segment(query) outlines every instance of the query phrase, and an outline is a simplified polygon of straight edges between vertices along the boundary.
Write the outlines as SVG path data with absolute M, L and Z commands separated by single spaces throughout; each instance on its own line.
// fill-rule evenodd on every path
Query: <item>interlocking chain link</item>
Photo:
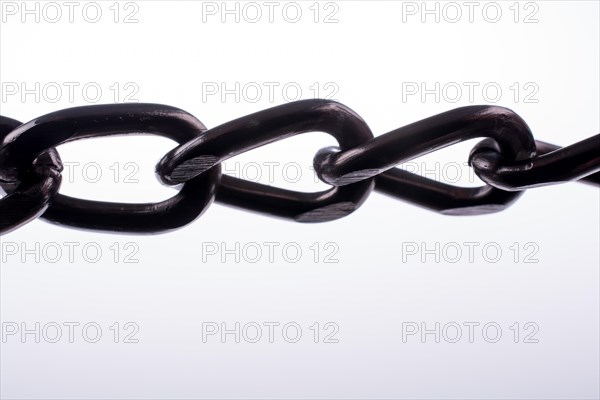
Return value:
M 155 233 L 175 229 L 190 223 L 202 214 L 213 201 L 299 222 L 324 222 L 344 217 L 357 210 L 374 190 L 434 211 L 449 215 L 474 215 L 500 211 L 508 207 L 529 188 L 577 180 L 600 186 L 600 134 L 563 148 L 535 140 L 525 121 L 510 109 L 496 106 L 471 106 L 454 109 L 375 137 L 363 119 L 351 109 L 335 101 L 316 99 L 288 103 L 233 120 L 209 130 L 191 114 L 170 106 L 154 104 L 128 104 L 96 105 L 66 109 L 45 115 L 24 124 L 12 119 L 0 116 L 0 186 L 8 194 L 0 200 L 0 234 L 5 234 L 38 217 L 57 224 L 92 230 L 137 233 Z M 55 147 L 78 139 L 125 134 L 150 134 L 164 136 L 180 144 L 164 156 L 156 166 L 157 177 L 166 185 L 182 185 L 176 196 L 160 202 L 138 204 L 103 202 L 79 199 L 60 194 L 62 161 Z M 337 140 L 339 146 L 320 149 L 313 160 L 319 179 L 333 186 L 326 191 L 311 193 L 296 192 L 240 179 L 221 173 L 221 162 L 255 148 L 300 134 L 315 131 L 328 133 Z M 469 164 L 486 186 L 469 188 L 450 185 L 395 168 L 399 164 L 459 142 L 484 137 L 470 153 Z

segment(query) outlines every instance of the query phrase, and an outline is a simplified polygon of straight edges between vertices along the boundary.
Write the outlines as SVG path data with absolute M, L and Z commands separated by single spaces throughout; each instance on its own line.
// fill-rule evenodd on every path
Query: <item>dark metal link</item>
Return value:
M 344 185 L 377 175 L 377 184 L 376 189 L 390 195 L 448 215 L 473 215 L 501 211 L 514 202 L 522 193 L 508 194 L 492 187 L 467 188 L 448 185 L 393 168 L 397 165 L 423 155 L 462 141 L 480 137 L 491 137 L 506 158 L 519 160 L 528 159 L 535 154 L 535 142 L 527 125 L 519 116 L 509 109 L 495 106 L 469 106 L 442 113 L 414 123 L 377 137 L 354 148 L 344 151 L 332 147 L 319 150 L 314 161 L 315 171 L 322 180 L 333 185 Z
M 538 156 L 531 159 L 516 161 L 506 160 L 499 151 L 495 143 L 485 140 L 476 145 L 470 154 L 469 161 L 475 172 L 484 182 L 507 191 L 513 191 L 578 180 L 584 182 L 596 184 L 600 183 L 600 134 L 599 134 L 566 147 L 561 148 L 544 142 L 537 142 L 538 147 L 542 148 Z
M 157 172 L 167 184 L 181 183 L 206 171 L 225 160 L 260 146 L 307 132 L 318 131 L 328 133 L 334 137 L 343 149 L 351 148 L 373 138 L 372 132 L 362 118 L 349 108 L 337 102 L 317 99 L 299 101 L 278 106 L 237 119 L 211 129 L 195 139 L 178 147 L 167 154 L 157 165 Z M 217 195 L 217 200 L 227 204 L 301 222 L 322 222 L 341 218 L 355 211 L 366 199 L 374 187 L 374 179 L 368 179 L 344 188 L 332 188 L 326 191 L 313 193 L 303 193 L 281 189 L 257 183 L 248 182 L 232 177 L 223 176 Z
M 467 106 L 436 115 L 397 129 L 374 138 L 351 149 L 343 151 L 332 147 L 321 149 L 315 158 L 314 164 L 317 174 L 323 181 L 336 186 L 341 186 L 381 174 L 399 164 L 459 142 L 479 137 L 490 137 L 496 141 L 506 156 L 518 160 L 528 159 L 535 154 L 535 142 L 527 125 L 517 114 L 506 108 L 494 106 Z
M 48 114 L 25 124 L 0 116 L 0 186 L 7 194 L 0 202 L 0 234 L 5 234 L 38 217 L 54 223 L 86 229 L 139 233 L 156 233 L 181 227 L 199 217 L 214 199 L 229 205 L 301 222 L 322 222 L 344 217 L 361 206 L 373 189 L 396 198 L 448 215 L 473 215 L 500 211 L 508 207 L 528 188 L 577 180 L 600 186 L 600 134 L 564 148 L 535 140 L 525 122 L 511 110 L 495 106 L 473 106 L 456 109 L 422 120 L 374 138 L 369 126 L 351 109 L 333 100 L 304 100 L 275 107 L 234 120 L 209 130 L 191 114 L 173 107 L 154 104 L 123 104 L 77 107 Z M 78 139 L 125 134 L 153 134 L 170 138 L 180 144 L 162 158 L 155 169 L 161 182 L 170 185 L 183 184 L 177 195 L 162 202 L 137 204 L 102 202 L 72 198 L 59 193 L 62 165 L 56 146 Z M 340 146 L 321 149 L 314 158 L 315 171 L 322 180 L 334 186 L 328 190 L 315 193 L 303 193 L 269 186 L 221 174 L 221 162 L 242 153 L 273 142 L 311 131 L 330 133 Z M 477 137 L 487 137 L 470 152 L 469 163 L 487 186 L 473 188 L 457 187 L 423 177 L 394 167 L 399 164 L 450 145 Z
M 510 207 L 524 192 L 510 192 L 497 189 L 489 185 L 471 188 L 454 186 L 420 176 L 398 168 L 393 168 L 376 177 L 376 191 L 426 209 L 448 215 L 464 216 L 469 215 L 479 215 L 499 212 Z
M 8 194 L 0 200 L 0 234 L 7 233 L 18 228 L 43 214 L 58 191 L 61 181 L 62 163 L 56 149 L 50 148 L 31 161 L 30 165 L 23 166 L 20 170 L 20 182 L 7 182 L 0 175 L 0 184 Z M 0 142 L 4 141 L 8 134 L 22 124 L 18 121 L 0 116 Z
M 206 129 L 204 125 L 189 113 L 173 107 L 154 104 L 115 104 L 78 107 L 63 110 L 40 117 L 15 129 L 0 142 L 0 176 L 7 182 L 18 182 L 23 166 L 29 164 L 34 157 L 52 147 L 83 138 L 129 134 L 156 134 L 183 143 L 193 139 Z M 195 220 L 213 201 L 220 176 L 220 165 L 208 173 L 185 183 L 177 195 L 162 202 L 136 204 L 104 202 L 79 199 L 59 194 L 55 195 L 42 218 L 54 223 L 86 229 L 138 233 L 155 233 L 178 228 Z

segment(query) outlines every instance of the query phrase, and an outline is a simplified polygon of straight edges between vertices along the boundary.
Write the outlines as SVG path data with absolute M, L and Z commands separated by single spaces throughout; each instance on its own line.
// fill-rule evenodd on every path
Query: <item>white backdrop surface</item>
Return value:
M 175 232 L 152 236 L 122 235 L 67 229 L 38 220 L 1 237 L 0 306 L 2 329 L 0 360 L 0 397 L 9 399 L 84 398 L 154 399 L 181 398 L 599 398 L 599 190 L 576 183 L 531 190 L 503 213 L 469 217 L 447 217 L 374 193 L 359 210 L 344 219 L 322 224 L 300 224 L 213 204 L 199 220 Z M 105 103 L 148 102 L 172 105 L 194 114 L 209 128 L 244 115 L 300 98 L 329 97 L 348 105 L 365 119 L 376 135 L 458 106 L 493 103 L 513 109 L 527 121 L 536 139 L 565 146 L 599 132 L 599 3 L 595 1 L 451 2 L 353 1 L 239 2 L 162 1 L 24 2 L 1 1 L 0 54 L 1 114 L 24 122 L 62 108 Z M 157 183 L 153 166 L 175 143 L 158 137 L 136 136 L 73 142 L 58 148 L 66 166 L 61 193 L 104 201 L 149 202 L 167 198 L 176 192 Z M 225 162 L 226 173 L 294 190 L 315 191 L 328 187 L 315 181 L 311 165 L 315 151 L 336 142 L 324 133 L 311 133 L 258 149 Z M 422 157 L 405 166 L 428 176 L 469 186 L 481 184 L 464 164 L 474 140 Z

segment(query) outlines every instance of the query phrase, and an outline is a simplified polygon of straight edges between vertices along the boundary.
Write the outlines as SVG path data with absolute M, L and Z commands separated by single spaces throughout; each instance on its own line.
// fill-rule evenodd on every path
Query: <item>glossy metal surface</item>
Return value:
M 456 143 L 478 137 L 490 137 L 497 143 L 500 150 L 507 158 L 521 160 L 531 158 L 535 153 L 535 141 L 526 123 L 516 114 L 508 109 L 495 106 L 468 106 L 449 111 L 411 124 L 377 137 L 349 150 L 343 151 L 333 148 L 328 148 L 320 150 L 314 160 L 315 171 L 322 180 L 333 185 L 344 185 L 377 175 L 376 190 L 400 199 L 449 215 L 471 215 L 501 211 L 515 201 L 522 193 L 507 193 L 492 187 L 466 188 L 448 185 L 394 168 L 396 165 Z
M 476 173 L 484 182 L 507 191 L 514 191 L 578 180 L 596 185 L 600 184 L 600 133 L 576 143 L 562 148 L 543 142 L 537 142 L 538 151 L 539 155 L 531 160 L 515 161 L 507 160 L 498 150 L 493 142 L 482 141 L 471 150 L 470 162 Z
M 72 108 L 49 114 L 22 125 L 17 121 L 0 117 L 0 186 L 9 194 L 0 200 L 0 234 L 8 232 L 39 216 L 54 223 L 88 229 L 116 232 L 156 233 L 181 227 L 200 216 L 213 200 L 237 207 L 302 222 L 322 222 L 344 217 L 360 207 L 373 189 L 396 198 L 448 215 L 472 215 L 500 211 L 512 204 L 527 188 L 579 179 L 600 186 L 600 134 L 564 148 L 535 140 L 525 122 L 511 110 L 495 106 L 474 106 L 460 108 L 419 121 L 375 138 L 366 123 L 352 110 L 338 102 L 316 99 L 290 103 L 242 117 L 207 131 L 200 121 L 181 109 L 155 104 L 131 104 L 101 105 Z M 63 164 L 54 146 L 83 138 L 140 133 L 161 135 L 181 144 L 165 155 L 156 168 L 157 176 L 165 183 L 171 185 L 183 184 L 177 195 L 163 202 L 138 204 L 100 202 L 73 198 L 58 194 Z M 337 139 L 339 146 L 320 150 L 314 160 L 315 169 L 323 180 L 334 185 L 330 190 L 316 193 L 301 193 L 221 175 L 221 162 L 242 153 L 273 142 L 311 131 L 327 132 Z M 455 187 L 395 168 L 399 164 L 450 145 L 476 137 L 487 137 L 471 151 L 470 163 L 487 186 L 475 188 Z
M 56 149 L 50 148 L 42 153 L 19 171 L 19 181 L 6 181 L 0 180 L 0 184 L 8 194 L 0 200 L 0 235 L 5 234 L 20 227 L 43 214 L 52 199 L 58 191 L 61 181 L 62 163 Z M 0 116 L 0 141 L 4 140 L 7 135 L 22 124 L 15 120 Z
M 127 134 L 151 134 L 163 136 L 181 143 L 194 139 L 206 129 L 203 124 L 191 115 L 177 108 L 154 104 L 112 104 L 72 108 L 45 115 L 19 127 L 4 137 L 0 145 L 0 177 L 6 182 L 17 182 L 20 178 L 20 171 L 42 152 L 49 148 L 78 139 Z M 88 229 L 121 232 L 144 233 L 156 233 L 177 228 L 195 220 L 213 201 L 220 174 L 220 165 L 208 173 L 185 183 L 177 195 L 162 202 L 137 204 L 102 202 L 78 199 L 58 194 L 54 196 L 42 218 L 54 223 Z
M 423 208 L 443 214 L 460 216 L 471 215 L 479 215 L 499 212 L 509 207 L 521 196 L 523 192 L 508 192 L 489 186 L 485 186 L 469 188 L 450 185 L 414 174 L 397 168 L 393 168 L 376 177 L 376 191 Z
M 350 149 L 374 137 L 367 124 L 357 114 L 347 107 L 337 102 L 325 100 L 305 100 L 278 106 L 237 119 L 211 129 L 195 139 L 182 145 L 168 153 L 157 166 L 157 170 L 165 183 L 172 184 L 180 183 L 203 173 L 223 161 L 247 151 L 280 140 L 311 131 L 319 131 L 328 133 L 336 139 L 342 149 Z M 313 193 L 302 193 L 245 181 L 224 175 L 217 193 L 217 201 L 250 210 L 302 222 L 322 222 L 337 219 L 349 214 L 361 206 L 374 187 L 374 179 L 367 179 L 343 188 L 334 187 L 326 191 Z

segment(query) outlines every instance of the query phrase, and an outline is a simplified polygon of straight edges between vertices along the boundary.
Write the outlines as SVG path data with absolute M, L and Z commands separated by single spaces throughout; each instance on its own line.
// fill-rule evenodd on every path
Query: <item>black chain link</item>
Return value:
M 0 115 L 0 185 L 7 194 L 0 202 L 0 235 L 9 232 L 38 217 L 54 223 L 86 229 L 138 233 L 153 233 L 176 229 L 193 221 L 205 211 L 214 199 L 218 202 L 300 222 L 324 222 L 344 217 L 361 206 L 373 189 L 419 206 L 448 215 L 473 215 L 501 211 L 509 206 L 529 188 L 577 180 L 600 186 L 600 134 L 563 148 L 535 140 L 526 123 L 514 111 L 496 106 L 472 106 L 459 108 L 425 119 L 376 137 L 360 116 L 346 106 L 333 101 L 316 99 L 299 101 L 275 107 L 234 120 L 209 130 L 191 114 L 173 107 L 154 104 L 131 104 L 97 105 L 66 109 L 42 116 L 25 124 Z M 167 153 L 155 168 L 159 178 L 166 185 L 183 184 L 177 195 L 162 202 L 138 204 L 102 202 L 72 198 L 58 193 L 61 181 L 62 162 L 55 147 L 77 139 L 124 134 L 151 134 L 163 136 L 178 142 L 179 146 Z M 235 178 L 221 173 L 221 162 L 252 149 L 300 134 L 314 131 L 327 132 L 338 141 L 339 146 L 321 149 L 314 158 L 314 166 L 319 178 L 333 187 L 328 190 L 315 193 L 296 192 Z M 456 187 L 395 168 L 399 164 L 459 142 L 478 137 L 486 137 L 471 152 L 468 163 L 486 186 L 472 188 Z

